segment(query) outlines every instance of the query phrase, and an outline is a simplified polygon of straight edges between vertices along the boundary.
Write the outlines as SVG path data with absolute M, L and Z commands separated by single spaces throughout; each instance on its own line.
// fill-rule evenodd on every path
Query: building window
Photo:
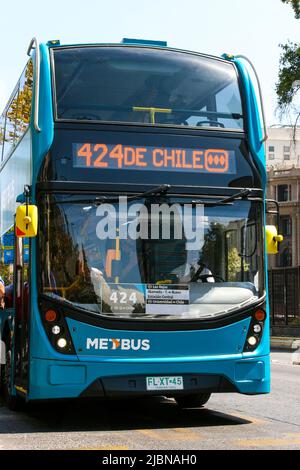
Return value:
M 275 154 L 273 153 L 269 153 L 268 157 L 270 161 L 271 160 L 274 160 L 275 156 Z
M 291 185 L 286 185 L 278 185 L 277 188 L 277 198 L 278 202 L 283 202 L 290 201 L 291 199 Z
M 292 266 L 292 255 L 289 248 L 288 247 L 284 249 L 281 255 L 281 267 L 288 267 Z
M 283 236 L 291 236 L 292 234 L 292 220 L 290 216 L 283 216 L 281 217 L 280 218 L 280 232 L 281 232 Z
M 279 252 L 276 256 L 276 266 L 279 267 L 291 267 L 292 265 L 292 254 L 289 246 L 285 246 L 285 247 L 280 246 L 279 251 Z
M 284 160 L 290 160 L 290 146 L 284 146 L 283 149 L 283 156 Z

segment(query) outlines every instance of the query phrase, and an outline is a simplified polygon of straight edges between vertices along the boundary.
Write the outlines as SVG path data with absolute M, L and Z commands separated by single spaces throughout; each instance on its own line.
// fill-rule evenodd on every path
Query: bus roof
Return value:
M 214 55 L 200 52 L 170 47 L 167 46 L 167 41 L 157 40 L 140 39 L 132 38 L 123 38 L 120 43 L 91 43 L 69 44 L 61 44 L 59 39 L 51 40 L 47 41 L 46 46 L 49 48 L 65 47 L 69 47 L 106 46 L 131 46 L 129 45 L 136 46 L 147 47 L 160 48 L 164 48 L 175 51 L 195 54 L 200 55 L 211 58 L 216 59 L 228 61 L 232 61 L 234 59 L 234 55 L 230 54 L 223 54 L 219 56 Z

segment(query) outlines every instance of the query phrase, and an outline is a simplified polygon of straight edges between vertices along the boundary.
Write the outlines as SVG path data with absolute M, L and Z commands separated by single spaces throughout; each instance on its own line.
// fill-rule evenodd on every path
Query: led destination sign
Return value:
M 188 149 L 166 147 L 136 146 L 128 146 L 120 144 L 111 144 L 73 143 L 73 165 L 77 168 L 104 169 L 126 169 L 160 171 L 174 171 L 187 172 L 236 174 L 235 152 L 222 149 Z

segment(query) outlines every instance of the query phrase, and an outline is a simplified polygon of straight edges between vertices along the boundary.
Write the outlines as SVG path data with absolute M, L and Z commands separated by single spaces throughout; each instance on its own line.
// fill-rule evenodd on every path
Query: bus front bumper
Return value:
M 80 362 L 53 361 L 35 358 L 31 360 L 30 383 L 27 399 L 32 400 L 91 397 L 99 398 L 161 395 L 168 396 L 174 396 L 178 394 L 235 392 L 245 394 L 262 394 L 270 392 L 270 359 L 268 355 L 264 356 L 231 359 L 203 360 L 187 360 L 173 361 L 131 362 L 108 361 L 102 362 Z M 156 391 L 146 389 L 146 377 L 163 377 L 183 376 L 184 390 L 164 390 Z

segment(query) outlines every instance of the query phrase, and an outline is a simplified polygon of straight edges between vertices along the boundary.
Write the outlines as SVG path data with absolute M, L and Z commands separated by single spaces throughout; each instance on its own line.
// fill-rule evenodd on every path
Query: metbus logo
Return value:
M 124 338 L 120 339 L 114 338 L 87 338 L 86 349 L 91 350 L 89 349 L 104 350 L 134 350 L 136 351 L 141 350 L 146 351 L 150 349 L 150 339 L 130 339 Z

